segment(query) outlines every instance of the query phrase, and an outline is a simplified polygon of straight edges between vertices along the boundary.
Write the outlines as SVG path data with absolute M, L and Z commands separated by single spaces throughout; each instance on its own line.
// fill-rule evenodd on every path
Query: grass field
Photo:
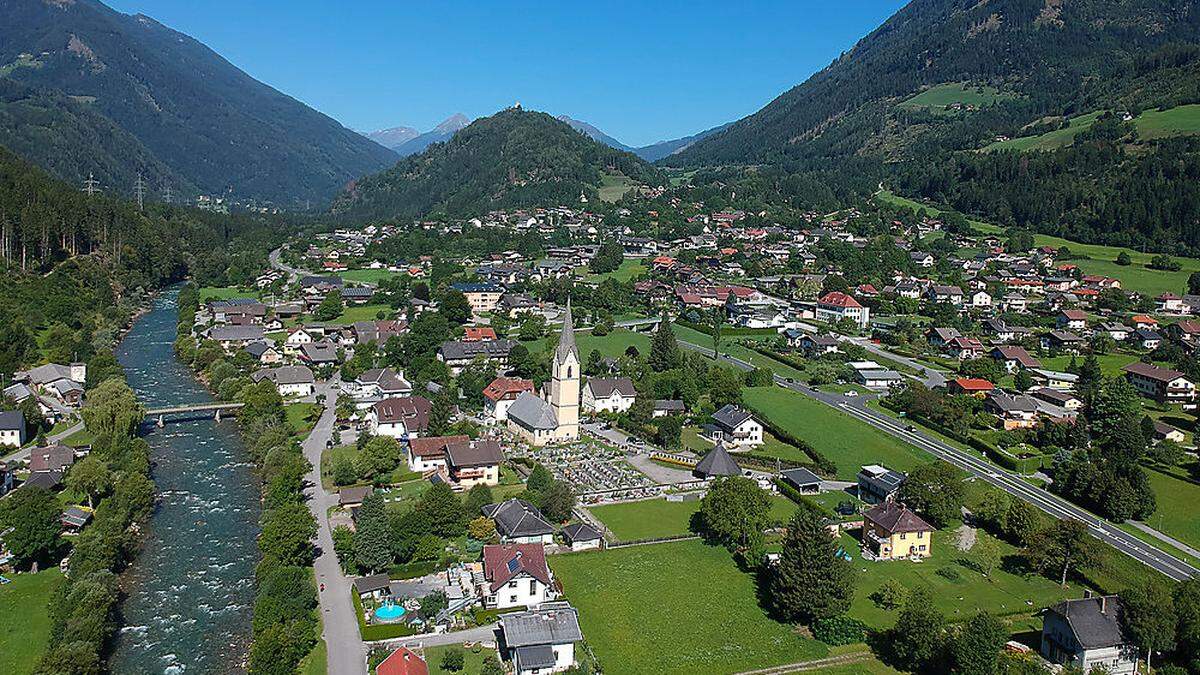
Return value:
M 617 328 L 605 336 L 596 336 L 590 332 L 577 332 L 576 339 L 581 356 L 585 361 L 593 349 L 599 350 L 603 356 L 615 358 L 620 357 L 630 345 L 635 346 L 642 355 L 649 354 L 651 339 L 651 334 Z M 558 338 L 557 329 L 552 329 L 550 336 L 533 341 L 523 343 L 531 353 L 541 352 L 557 344 Z
M 1001 101 L 1015 99 L 1016 95 L 988 86 L 978 86 L 965 83 L 944 83 L 932 87 L 902 102 L 899 107 L 914 109 L 919 108 L 944 108 L 956 103 L 981 107 L 987 106 Z
M 1102 372 L 1105 376 L 1120 375 L 1124 366 L 1139 360 L 1137 356 L 1125 354 L 1106 354 L 1097 356 Z M 1045 357 L 1040 359 L 1045 368 L 1061 372 L 1065 372 L 1071 361 L 1071 356 Z M 1085 357 L 1081 355 L 1075 359 L 1078 364 L 1082 364 Z
M 806 464 L 812 463 L 807 455 L 801 450 L 780 440 L 768 432 L 765 432 L 763 445 L 753 448 L 754 453 Z M 705 453 L 714 448 L 713 443 L 700 436 L 701 428 L 694 426 L 686 426 L 682 431 L 682 444 L 684 448 L 700 454 Z
M 441 667 L 442 658 L 446 652 L 455 647 L 451 646 L 430 647 L 424 650 L 423 658 L 425 659 L 430 675 L 479 675 L 484 659 L 489 655 L 495 654 L 495 649 L 484 649 L 478 645 L 472 649 L 464 649 L 460 646 L 456 647 L 464 652 L 464 667 L 458 671 L 452 671 L 446 670 Z
M 612 174 L 606 173 L 602 177 L 601 183 L 598 189 L 600 201 L 612 203 L 619 201 L 622 196 L 630 189 L 638 184 L 621 173 Z
M 1173 257 L 1181 266 L 1181 270 L 1174 272 L 1148 269 L 1146 265 L 1155 254 L 1094 244 L 1085 244 L 1043 234 L 1036 234 L 1034 238 L 1037 246 L 1069 247 L 1073 254 L 1088 257 L 1070 261 L 1087 274 L 1095 274 L 1121 279 L 1124 290 L 1135 291 L 1153 296 L 1169 291 L 1178 294 L 1186 290 L 1188 277 L 1192 272 L 1200 271 L 1200 259 L 1179 257 Z M 923 208 L 935 216 L 942 212 L 939 208 L 902 197 L 886 191 L 880 191 L 875 197 L 884 202 L 916 209 Z M 972 226 L 985 233 L 998 234 L 1002 232 L 1002 228 L 986 222 L 968 219 Z M 1128 266 L 1116 265 L 1115 260 L 1122 250 L 1129 254 L 1132 264 Z
M 639 259 L 632 259 L 624 259 L 618 269 L 612 272 L 601 274 L 587 274 L 585 279 L 590 282 L 599 282 L 606 278 L 611 277 L 620 282 L 627 282 L 637 275 L 646 273 L 647 269 L 643 261 Z M 587 267 L 580 268 L 586 273 Z
M 0 673 L 19 675 L 32 672 L 46 647 L 49 639 L 50 621 L 47 602 L 55 586 L 63 577 L 56 567 L 34 574 L 23 574 L 10 576 L 12 583 L 0 586 L 0 645 Z
M 892 469 L 904 471 L 932 458 L 923 452 L 867 425 L 848 415 L 798 393 L 778 387 L 748 388 L 743 390 L 743 400 L 769 418 L 773 423 L 811 445 L 838 465 L 838 479 L 854 480 L 861 466 L 868 464 L 882 464 Z
M 341 272 L 336 275 L 347 281 L 361 283 L 377 283 L 385 279 L 397 276 L 401 273 L 389 271 L 385 269 L 357 269 Z
M 215 300 L 227 300 L 235 298 L 258 298 L 256 291 L 240 289 L 236 287 L 202 287 L 199 292 L 199 296 L 201 304 Z
M 700 509 L 700 500 L 672 502 L 659 498 L 646 500 L 590 507 L 591 512 L 606 525 L 618 540 L 628 541 L 688 534 L 692 515 Z M 785 497 L 771 496 L 771 516 L 781 523 L 786 522 L 794 513 L 796 505 Z
M 739 336 L 723 336 L 719 349 L 722 354 L 739 359 L 757 367 L 767 367 L 777 375 L 798 380 L 805 380 L 804 373 L 787 364 L 763 355 L 746 346 L 739 343 L 743 340 L 763 341 L 771 339 L 772 335 L 754 336 Z M 678 340 L 702 347 L 711 349 L 712 343 L 711 336 L 685 326 L 675 325 L 672 328 Z
M 970 617 L 981 607 L 999 615 L 1014 615 L 1020 618 L 1029 618 L 1042 608 L 1067 597 L 1078 597 L 1081 592 L 1074 588 L 1062 589 L 1056 582 L 1040 576 L 1015 574 L 997 568 L 987 577 L 957 562 L 971 554 L 959 551 L 953 543 L 954 531 L 941 529 L 933 534 L 932 556 L 921 563 L 902 561 L 880 563 L 863 561 L 859 553 L 858 542 L 848 534 L 841 535 L 844 545 L 854 558 L 853 564 L 859 575 L 855 597 L 849 614 L 875 628 L 890 628 L 895 622 L 898 610 L 889 611 L 876 606 L 869 596 L 890 579 L 895 579 L 910 589 L 923 585 L 931 589 L 943 614 L 952 621 L 961 621 Z M 977 537 L 990 539 L 1000 549 L 1002 559 L 1017 552 L 1012 546 L 980 531 Z M 938 571 L 945 569 L 951 570 L 945 576 Z
M 829 650 L 823 645 L 794 633 L 791 627 L 772 621 L 758 604 L 753 577 L 740 571 L 727 551 L 695 541 L 673 543 L 550 557 L 551 567 L 564 586 L 567 599 L 578 609 L 582 630 L 607 675 L 643 674 L 650 663 L 654 672 L 664 674 L 729 673 L 820 658 Z
M 319 410 L 319 406 L 314 403 L 292 403 L 284 405 L 285 411 L 286 421 L 294 433 L 305 437 L 311 429 L 314 423 L 310 418 Z
M 1200 503 L 1200 485 L 1179 478 L 1173 477 L 1156 470 L 1147 469 L 1146 473 L 1157 500 L 1157 511 L 1145 521 L 1150 526 L 1179 540 L 1195 548 L 1200 548 L 1200 519 L 1196 514 L 1196 505 Z
M 1147 110 L 1134 119 L 1134 125 L 1137 130 L 1139 139 L 1146 140 L 1181 135 L 1191 135 L 1200 133 L 1200 104 L 1190 104 L 1163 110 Z M 1104 111 L 1095 111 L 1087 114 L 1071 118 L 1071 124 L 1067 127 L 1034 136 L 1025 136 L 991 144 L 983 149 L 987 151 L 1002 150 L 1030 151 L 1035 150 L 1051 150 L 1069 145 L 1078 133 L 1092 126 Z

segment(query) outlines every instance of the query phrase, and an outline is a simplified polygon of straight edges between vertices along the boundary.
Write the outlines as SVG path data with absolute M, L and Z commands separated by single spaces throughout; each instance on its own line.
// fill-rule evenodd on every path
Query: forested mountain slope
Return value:
M 71 181 L 91 171 L 104 174 L 113 188 L 127 195 L 139 171 L 150 175 L 152 189 L 169 182 L 176 195 L 193 191 L 270 201 L 289 206 L 308 200 L 327 200 L 353 178 L 383 168 L 395 159 L 394 153 L 303 104 L 250 77 L 199 42 L 143 16 L 121 15 L 96 0 L 6 0 L 0 25 L 0 76 L 26 84 L 26 98 L 36 98 L 39 116 L 31 116 L 29 103 L 13 111 L 12 95 L 0 97 L 0 134 L 8 146 Z M 105 128 L 101 116 L 139 142 L 141 147 L 125 138 L 81 144 L 60 138 L 44 144 L 64 126 L 82 129 L 79 137 L 96 137 L 90 130 Z
M 578 203 L 581 194 L 595 201 L 604 170 L 615 170 L 636 181 L 657 183 L 663 180 L 658 171 L 634 155 L 598 143 L 551 116 L 540 112 L 509 109 L 475 121 L 444 143 L 435 144 L 421 154 L 405 158 L 389 170 L 356 182 L 335 201 L 334 212 L 351 217 L 384 219 L 421 217 L 426 215 L 475 216 L 497 208 L 544 206 Z

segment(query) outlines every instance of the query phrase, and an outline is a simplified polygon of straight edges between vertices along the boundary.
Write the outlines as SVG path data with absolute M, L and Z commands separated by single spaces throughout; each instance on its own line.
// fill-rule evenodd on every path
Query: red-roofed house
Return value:
M 506 422 L 508 409 L 519 395 L 524 392 L 535 392 L 534 383 L 530 380 L 515 378 L 497 377 L 482 391 L 485 398 L 485 414 L 491 417 L 498 422 Z
M 990 382 L 986 380 L 978 378 L 965 378 L 961 377 L 950 381 L 947 385 L 947 392 L 954 394 L 962 394 L 980 397 L 995 389 L 994 385 Z
M 418 438 L 414 438 L 409 441 L 408 456 L 409 467 L 411 471 L 423 473 L 443 469 L 447 466 L 446 455 L 447 445 L 470 441 L 468 436 L 458 435 L 460 436 L 441 436 Z
M 843 292 L 833 291 L 822 296 L 818 301 L 816 311 L 816 319 L 830 323 L 835 323 L 843 319 L 850 320 L 861 329 L 865 329 L 869 323 L 869 308 L 865 307 L 852 297 Z
M 862 542 L 865 549 L 871 552 L 877 559 L 892 560 L 914 557 L 925 558 L 931 555 L 931 536 L 934 528 L 902 504 L 892 501 L 887 501 L 870 509 L 863 514 Z
M 505 544 L 484 546 L 483 553 L 484 582 L 479 586 L 478 591 L 483 600 L 485 607 L 502 609 L 522 606 L 532 608 L 544 602 L 554 600 L 558 595 L 551 572 L 546 562 L 544 546 L 540 544 Z
M 496 340 L 497 336 L 494 328 L 485 326 L 467 326 L 465 329 L 464 341 L 481 341 Z
M 401 647 L 392 653 L 377 666 L 375 672 L 379 675 L 428 675 L 429 671 L 426 662 L 416 653 L 405 647 Z

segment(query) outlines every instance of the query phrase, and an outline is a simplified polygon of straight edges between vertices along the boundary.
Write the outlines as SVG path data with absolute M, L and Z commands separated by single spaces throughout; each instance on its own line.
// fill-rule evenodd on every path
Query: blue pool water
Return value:
M 389 602 L 375 609 L 374 616 L 381 621 L 394 621 L 403 617 L 406 611 L 402 606 Z

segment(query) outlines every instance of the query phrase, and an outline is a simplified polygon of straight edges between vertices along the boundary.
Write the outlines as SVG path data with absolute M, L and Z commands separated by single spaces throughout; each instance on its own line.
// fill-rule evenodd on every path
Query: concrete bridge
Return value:
M 213 413 L 214 419 L 220 421 L 222 412 L 231 413 L 243 407 L 245 403 L 204 403 L 146 409 L 146 418 L 157 418 L 156 423 L 159 427 L 163 427 L 166 415 L 187 414 Z

